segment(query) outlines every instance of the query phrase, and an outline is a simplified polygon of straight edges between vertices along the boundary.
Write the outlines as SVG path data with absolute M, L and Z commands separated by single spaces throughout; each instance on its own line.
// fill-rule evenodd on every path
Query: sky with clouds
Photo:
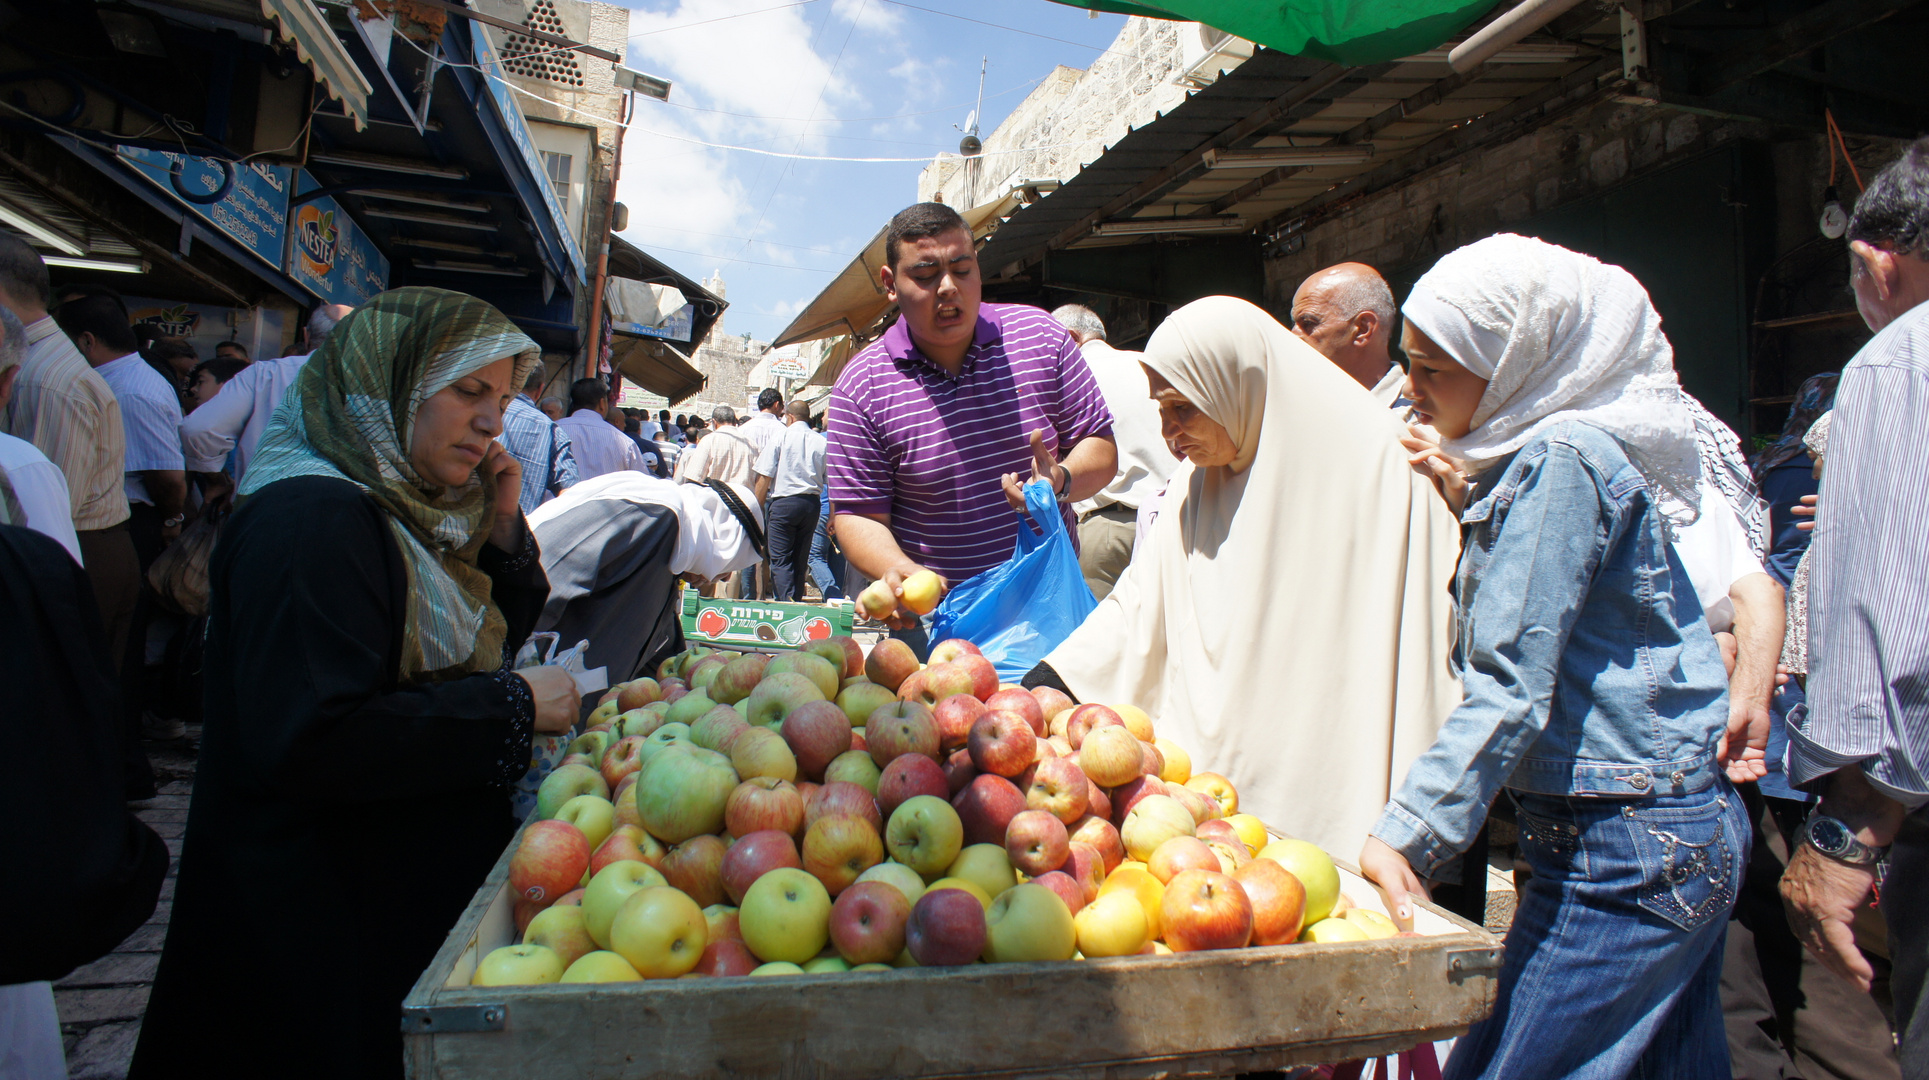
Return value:
M 1085 69 L 1116 38 L 1124 18 L 1037 0 L 623 0 L 632 9 L 626 65 L 673 80 L 670 104 L 641 98 L 625 145 L 619 197 L 630 209 L 630 227 L 622 236 L 698 281 L 720 269 L 727 284 L 726 332 L 770 340 L 844 267 L 895 211 L 912 202 L 922 164 L 941 151 L 955 151 L 978 92 L 980 59 L 988 57 L 981 128 L 985 136 L 1057 65 Z M 806 156 L 799 160 L 707 147 L 703 142 Z M 894 163 L 815 160 L 826 158 L 912 158 Z

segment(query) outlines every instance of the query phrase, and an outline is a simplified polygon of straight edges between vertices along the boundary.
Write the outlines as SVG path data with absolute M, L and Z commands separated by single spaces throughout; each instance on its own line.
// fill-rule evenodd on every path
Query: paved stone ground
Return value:
M 69 974 L 54 987 L 71 1080 L 122 1080 L 127 1074 L 166 931 L 175 887 L 175 866 L 186 821 L 200 732 L 199 725 L 188 725 L 186 739 L 146 744 L 161 790 L 152 800 L 133 805 L 139 817 L 164 838 L 170 854 L 170 869 L 152 917 L 108 955 Z

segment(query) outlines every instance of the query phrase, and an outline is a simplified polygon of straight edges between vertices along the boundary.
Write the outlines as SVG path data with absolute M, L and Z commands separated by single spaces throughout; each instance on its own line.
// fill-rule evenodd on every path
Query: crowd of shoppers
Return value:
M 949 207 L 918 203 L 892 219 L 880 281 L 900 318 L 840 373 L 824 414 L 765 390 L 749 419 L 626 415 L 603 379 L 578 379 L 560 417 L 535 343 L 483 301 L 416 287 L 312 313 L 300 354 L 256 363 L 138 334 L 118 296 L 91 286 L 54 294 L 31 246 L 0 232 L 0 654 L 27 695 L 0 732 L 44 770 L 10 797 L 9 865 L 61 866 L 57 891 L 5 900 L 14 926 L 58 915 L 67 928 L 0 957 L 0 1008 L 47 1061 L 51 979 L 107 949 L 153 909 L 166 854 L 122 804 L 154 790 L 137 738 L 153 594 L 143 575 L 193 514 L 232 503 L 209 568 L 201 758 L 167 941 L 133 1075 L 246 1074 L 295 1043 L 328 1075 L 396 1075 L 401 1059 L 395 1009 L 514 830 L 505 790 L 527 771 L 535 734 L 569 731 L 585 705 L 570 675 L 508 663 L 533 630 L 593 642 L 592 662 L 619 680 L 682 647 L 676 590 L 767 564 L 779 600 L 840 587 L 828 542 L 894 590 L 921 568 L 958 583 L 1007 559 L 1024 483 L 1049 483 L 1084 552 L 1098 609 L 1025 678 L 1083 700 L 1136 702 L 1236 781 L 1247 810 L 1357 861 L 1403 926 L 1420 900 L 1487 872 L 1483 826 L 1491 814 L 1516 823 L 1523 871 L 1493 1012 L 1453 1046 L 1445 1077 L 1929 1076 L 1929 616 L 1925 616 L 1929 421 L 1929 139 L 1871 179 L 1847 225 L 1852 289 L 1874 337 L 1844 368 L 1804 383 L 1782 432 L 1749 462 L 1736 435 L 1684 391 L 1658 311 L 1628 271 L 1531 237 L 1494 235 L 1442 256 L 1399 305 L 1376 270 L 1344 263 L 1306 279 L 1285 325 L 1245 300 L 1212 296 L 1174 310 L 1136 354 L 1113 348 L 1094 310 L 983 303 L 972 233 Z M 301 979 L 261 943 L 292 926 L 305 940 Z M 431 814 L 443 824 L 428 849 L 396 824 Z M 886 621 L 920 649 L 924 623 L 902 607 Z M 371 879 L 409 904 L 367 904 Z

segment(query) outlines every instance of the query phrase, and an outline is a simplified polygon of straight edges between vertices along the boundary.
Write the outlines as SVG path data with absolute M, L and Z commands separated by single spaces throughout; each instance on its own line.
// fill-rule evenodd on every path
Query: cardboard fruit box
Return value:
M 1419 904 L 1415 937 L 1046 963 L 990 964 L 877 972 L 510 987 L 470 987 L 480 957 L 516 939 L 507 878 L 513 841 L 402 1006 L 407 1074 L 416 1080 L 481 1080 L 804 1077 L 820 1080 L 881 1080 L 888 1077 L 1067 1077 L 1109 1080 L 1218 1076 L 1375 1056 L 1462 1034 L 1494 1005 L 1502 943 L 1485 930 L 1431 905 Z M 1342 864 L 1342 890 L 1357 903 L 1383 911 L 1377 892 Z
M 682 625 L 687 644 L 736 649 L 793 650 L 812 640 L 852 634 L 853 610 L 847 606 L 699 597 L 694 589 L 683 589 Z

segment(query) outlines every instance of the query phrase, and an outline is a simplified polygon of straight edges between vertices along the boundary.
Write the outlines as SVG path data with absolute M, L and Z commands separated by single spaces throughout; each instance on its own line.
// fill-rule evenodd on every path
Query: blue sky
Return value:
M 982 133 L 987 134 L 1056 65 L 1085 69 L 1116 36 L 1124 19 L 1038 0 L 801 0 L 624 0 L 632 10 L 626 65 L 674 80 L 670 104 L 641 99 L 625 147 L 619 197 L 631 210 L 626 238 L 699 281 L 720 268 L 729 288 L 725 330 L 769 340 L 840 271 L 893 213 L 913 200 L 922 163 L 940 151 L 954 151 L 978 90 L 979 59 L 988 55 Z M 917 158 L 897 163 L 792 160 L 703 147 L 690 140 L 821 157 Z

